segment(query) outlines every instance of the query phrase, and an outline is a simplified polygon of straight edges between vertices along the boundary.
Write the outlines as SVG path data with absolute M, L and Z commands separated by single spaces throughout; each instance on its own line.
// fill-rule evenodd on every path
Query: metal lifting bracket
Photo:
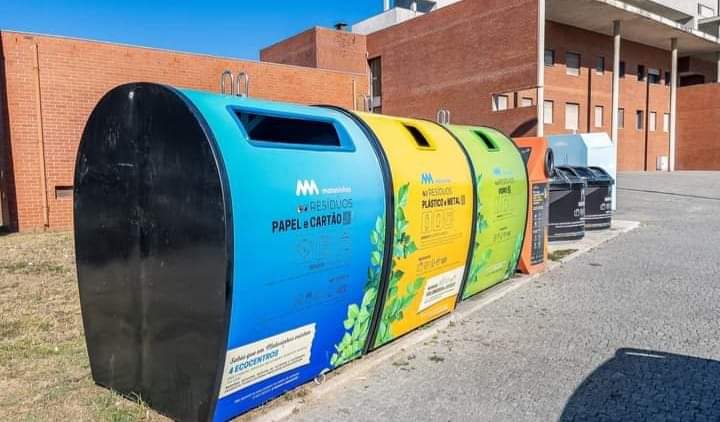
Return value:
M 224 95 L 233 95 L 245 97 L 249 97 L 249 89 L 250 85 L 249 76 L 244 72 L 239 72 L 236 77 L 230 70 L 226 70 L 221 74 L 220 81 L 220 93 Z M 244 93 L 240 93 L 241 81 L 244 83 Z M 229 79 L 229 91 L 226 83 Z

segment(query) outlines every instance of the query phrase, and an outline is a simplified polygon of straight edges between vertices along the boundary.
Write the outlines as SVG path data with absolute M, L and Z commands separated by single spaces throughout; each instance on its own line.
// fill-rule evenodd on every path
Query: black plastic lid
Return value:
M 577 188 L 577 185 L 586 185 L 586 180 L 573 171 L 573 168 L 568 167 L 564 166 L 559 166 L 554 168 L 550 184 L 554 188 L 563 188 L 570 189 Z
M 611 184 L 611 185 L 615 184 L 615 179 L 604 169 L 600 167 L 592 166 L 594 167 L 589 167 L 589 168 L 595 175 L 596 180 Z
M 587 184 L 590 186 L 607 186 L 613 183 L 613 179 L 603 170 L 596 167 L 590 168 L 588 167 L 574 166 L 570 168 L 574 174 L 586 180 Z

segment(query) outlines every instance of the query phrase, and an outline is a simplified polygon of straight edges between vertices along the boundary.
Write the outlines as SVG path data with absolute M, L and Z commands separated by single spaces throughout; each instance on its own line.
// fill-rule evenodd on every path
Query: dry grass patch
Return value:
M 140 403 L 133 402 L 95 385 L 92 380 L 83 335 L 75 268 L 72 235 L 67 233 L 0 235 L 0 375 L 0 421 L 41 421 L 54 420 L 91 421 L 144 421 L 167 420 Z

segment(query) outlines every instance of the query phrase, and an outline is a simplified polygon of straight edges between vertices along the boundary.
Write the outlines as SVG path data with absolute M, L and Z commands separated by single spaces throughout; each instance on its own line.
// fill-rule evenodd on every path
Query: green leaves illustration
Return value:
M 401 293 L 398 285 L 406 273 L 397 268 L 399 260 L 405 260 L 419 249 L 407 232 L 409 225 L 405 210 L 408 202 L 410 183 L 400 186 L 396 199 L 393 252 L 387 297 L 378 328 L 376 339 L 376 346 L 386 343 L 394 338 L 391 328 L 393 323 L 404 318 L 404 313 L 414 299 L 417 293 L 425 283 L 425 279 L 421 277 L 416 278 L 414 282 L 407 285 L 405 291 Z
M 480 275 L 491 259 L 492 253 L 492 249 L 487 249 L 478 257 L 478 252 L 480 252 L 480 235 L 490 226 L 483 213 L 483 205 L 481 199 L 481 190 L 483 178 L 483 174 L 479 174 L 476 178 L 477 215 L 476 216 L 476 231 L 475 242 L 473 248 L 473 257 L 467 282 L 466 291 L 470 290 L 470 286 L 471 286 L 480 281 Z
M 370 241 L 373 247 L 371 252 L 363 298 L 360 304 L 352 304 L 348 306 L 346 318 L 343 322 L 343 326 L 346 331 L 339 343 L 335 345 L 335 352 L 331 357 L 330 364 L 335 368 L 361 355 L 368 337 L 373 313 L 375 308 L 380 280 L 385 243 L 385 229 L 386 225 L 384 217 L 377 217 L 375 225 L 370 234 Z

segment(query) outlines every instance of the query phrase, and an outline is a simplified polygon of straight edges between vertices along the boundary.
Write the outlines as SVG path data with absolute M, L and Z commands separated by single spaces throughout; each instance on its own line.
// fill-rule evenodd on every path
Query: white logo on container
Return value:
M 296 196 L 320 195 L 319 188 L 314 180 L 297 180 L 296 189 Z

